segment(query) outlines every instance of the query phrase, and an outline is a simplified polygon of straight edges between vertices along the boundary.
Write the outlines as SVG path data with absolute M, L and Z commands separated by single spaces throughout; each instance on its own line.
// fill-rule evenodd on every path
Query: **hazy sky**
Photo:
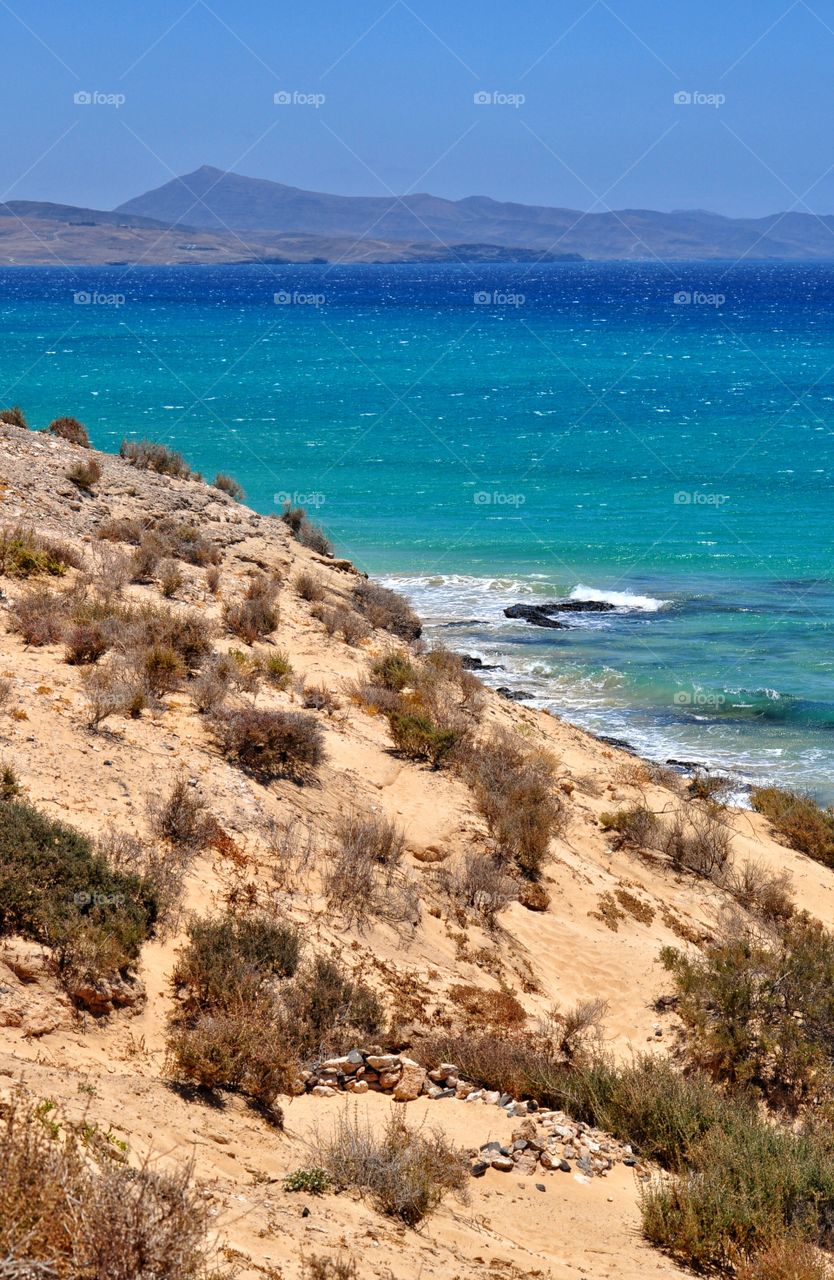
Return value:
M 299 186 L 350 194 L 425 191 L 452 198 L 479 193 L 506 200 L 589 208 L 708 208 L 731 214 L 758 214 L 790 208 L 834 213 L 834 0 L 514 0 L 368 0 L 286 4 L 249 0 L 0 0 L 0 34 L 4 56 L 0 93 L 4 122 L 0 199 L 47 199 L 106 208 L 206 163 Z M 104 95 L 99 102 L 74 102 L 78 93 Z M 291 101 L 275 104 L 276 91 Z

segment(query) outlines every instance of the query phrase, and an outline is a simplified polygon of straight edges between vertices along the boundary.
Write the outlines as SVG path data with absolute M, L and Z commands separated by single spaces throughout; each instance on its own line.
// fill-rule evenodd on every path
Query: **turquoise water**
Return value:
M 752 780 L 792 782 L 834 801 L 834 575 L 831 492 L 834 461 L 834 266 L 694 264 L 565 264 L 549 266 L 17 269 L 0 271 L 0 399 L 23 404 L 36 426 L 63 412 L 82 418 L 98 446 L 114 450 L 124 435 L 146 435 L 172 443 L 208 475 L 221 468 L 237 475 L 257 509 L 277 512 L 285 496 L 306 502 L 345 555 L 409 592 L 437 636 L 504 669 L 490 677 L 595 730 L 627 739 L 652 756 L 713 762 Z M 502 616 L 508 603 L 570 594 L 614 601 L 614 613 L 570 617 L 569 631 L 544 631 Z

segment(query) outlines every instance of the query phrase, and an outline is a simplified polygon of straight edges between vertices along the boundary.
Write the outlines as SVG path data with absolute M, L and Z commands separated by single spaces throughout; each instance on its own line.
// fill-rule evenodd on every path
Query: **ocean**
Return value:
M 169 442 L 210 478 L 220 469 L 236 476 L 257 510 L 278 514 L 285 500 L 304 503 L 345 557 L 410 596 L 434 638 L 499 668 L 485 677 L 595 732 L 626 740 L 651 759 L 696 761 L 727 770 L 745 784 L 775 780 L 834 803 L 834 531 L 834 265 L 696 263 L 408 266 L 11 268 L 0 270 L 0 401 L 22 405 L 35 427 L 68 413 L 85 421 L 95 446 L 114 451 L 125 435 Z M 503 615 L 506 606 L 563 598 L 611 603 L 611 612 L 565 614 L 567 629 L 546 630 Z

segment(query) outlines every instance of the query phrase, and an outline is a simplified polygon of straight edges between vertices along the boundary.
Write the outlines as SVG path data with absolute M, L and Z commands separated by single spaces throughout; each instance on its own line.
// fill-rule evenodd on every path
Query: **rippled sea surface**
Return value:
M 770 779 L 808 788 L 834 802 L 834 503 L 834 267 L 761 264 L 454 266 L 12 269 L 0 271 L 0 399 L 23 406 L 36 426 L 66 412 L 85 420 L 96 446 L 114 450 L 125 435 L 166 440 L 209 476 L 221 468 L 240 479 L 253 506 L 275 513 L 286 498 L 306 503 L 343 553 L 411 595 L 437 637 L 500 668 L 488 676 L 594 730 L 625 739 L 653 757 L 712 762 L 750 781 Z M 565 615 L 566 630 L 544 630 L 503 616 L 506 606 L 564 597 L 613 603 L 611 612 Z

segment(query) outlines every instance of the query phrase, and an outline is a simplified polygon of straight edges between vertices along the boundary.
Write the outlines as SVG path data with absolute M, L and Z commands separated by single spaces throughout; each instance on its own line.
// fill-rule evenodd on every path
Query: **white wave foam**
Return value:
M 619 608 L 652 612 L 656 612 L 670 604 L 670 601 L 647 596 L 634 594 L 627 591 L 621 592 L 594 589 L 580 583 L 570 591 L 569 599 L 575 600 L 601 602 L 612 604 Z

